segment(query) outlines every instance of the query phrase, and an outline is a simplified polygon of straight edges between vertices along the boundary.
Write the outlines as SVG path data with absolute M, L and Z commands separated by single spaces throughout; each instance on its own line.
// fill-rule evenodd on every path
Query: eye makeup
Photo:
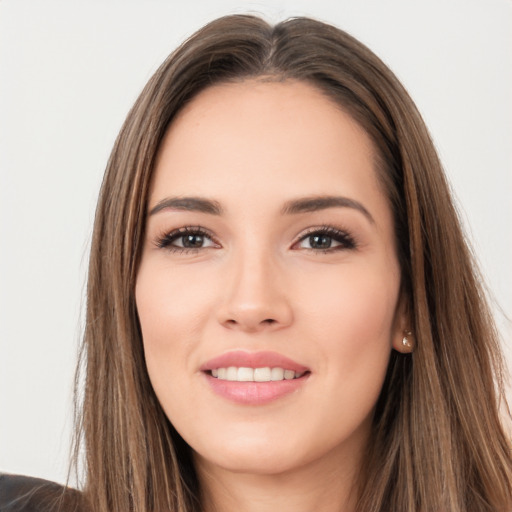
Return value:
M 220 246 L 214 239 L 211 233 L 201 226 L 184 226 L 159 236 L 156 241 L 156 246 L 161 249 L 165 249 L 171 252 L 178 253 L 183 253 L 196 252 L 203 249 L 215 247 L 219 248 Z
M 343 250 L 352 250 L 358 247 L 355 238 L 346 230 L 329 225 L 324 225 L 320 227 L 309 228 L 305 234 L 301 234 L 299 240 L 292 245 L 292 249 L 302 249 L 317 252 L 324 252 L 324 253 Z M 304 246 L 305 243 L 309 246 Z
M 338 228 L 330 225 L 323 225 L 321 226 L 308 228 L 305 232 L 301 233 L 297 240 L 291 246 L 291 250 L 303 250 L 318 253 L 330 253 L 345 250 L 352 250 L 357 249 L 358 245 L 355 239 L 347 230 Z M 218 248 L 222 247 L 210 231 L 201 226 L 185 226 L 166 232 L 156 238 L 155 245 L 157 248 L 166 250 L 177 254 L 197 252 L 203 250 L 213 248 Z

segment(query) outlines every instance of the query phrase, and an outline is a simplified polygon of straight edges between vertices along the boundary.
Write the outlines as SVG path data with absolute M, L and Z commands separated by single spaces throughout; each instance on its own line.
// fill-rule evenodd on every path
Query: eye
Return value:
M 307 234 L 302 236 L 298 242 L 294 244 L 293 248 L 312 250 L 327 252 L 332 251 L 346 249 L 353 249 L 357 247 L 353 237 L 346 232 L 330 226 L 326 226 L 321 228 L 317 228 L 310 230 Z
M 173 251 L 179 252 L 192 251 L 213 247 L 218 247 L 218 244 L 214 241 L 207 231 L 200 227 L 183 227 L 165 234 L 157 240 L 157 246 L 160 248 L 164 248 Z
M 204 235 L 200 233 L 192 233 L 180 236 L 179 236 L 173 240 L 171 244 L 177 247 L 190 248 L 199 248 L 206 247 L 214 245 L 212 241 Z

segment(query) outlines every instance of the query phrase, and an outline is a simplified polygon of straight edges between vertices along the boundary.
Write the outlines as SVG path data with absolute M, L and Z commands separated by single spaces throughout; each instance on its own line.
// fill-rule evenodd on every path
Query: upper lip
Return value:
M 279 353 L 270 351 L 248 352 L 239 350 L 227 352 L 219 356 L 213 358 L 203 364 L 200 368 L 201 371 L 209 371 L 213 369 L 232 367 L 238 367 L 257 368 L 268 367 L 273 368 L 277 367 L 290 370 L 301 373 L 309 370 L 307 367 Z

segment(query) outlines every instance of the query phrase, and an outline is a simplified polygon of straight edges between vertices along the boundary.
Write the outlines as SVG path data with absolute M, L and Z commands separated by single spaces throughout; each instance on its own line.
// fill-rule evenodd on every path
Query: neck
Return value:
M 196 462 L 203 498 L 203 511 L 208 512 L 280 512 L 353 512 L 355 508 L 355 498 L 354 485 L 358 464 L 354 464 L 354 459 L 342 461 L 337 457 L 332 457 L 332 464 L 313 462 L 293 470 L 275 474 L 257 474 L 230 470 L 216 466 L 197 456 Z

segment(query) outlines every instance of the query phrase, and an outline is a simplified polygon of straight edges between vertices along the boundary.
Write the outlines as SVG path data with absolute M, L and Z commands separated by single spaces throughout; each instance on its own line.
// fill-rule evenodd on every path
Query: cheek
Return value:
M 399 271 L 392 266 L 383 271 L 370 265 L 354 266 L 318 274 L 312 279 L 304 279 L 301 292 L 296 293 L 299 307 L 303 310 L 303 317 L 320 332 L 324 333 L 324 339 L 337 339 L 340 345 L 351 344 L 362 346 L 368 343 L 386 341 L 391 342 L 395 312 L 399 290 Z
M 142 330 L 145 347 L 151 350 L 177 350 L 180 344 L 171 342 L 180 338 L 180 333 L 187 332 L 187 338 L 194 339 L 195 335 L 199 333 L 207 317 L 207 312 L 211 302 L 207 289 L 197 284 L 202 282 L 200 278 L 190 279 L 191 275 L 175 269 L 170 269 L 165 265 L 142 265 L 138 273 L 136 289 L 136 304 Z
M 323 279 L 318 278 L 307 283 L 307 293 L 296 294 L 302 296 L 303 323 L 300 329 L 324 351 L 320 370 L 337 394 L 343 395 L 345 400 L 352 400 L 356 409 L 358 401 L 363 408 L 371 408 L 376 400 L 381 388 L 389 360 L 392 346 L 392 338 L 396 335 L 395 314 L 399 291 L 399 272 L 388 269 L 387 273 L 380 272 L 378 268 L 353 266 L 345 272 L 334 272 Z
M 200 287 L 196 286 L 197 280 L 190 279 L 190 275 L 171 269 L 166 265 L 155 265 L 153 260 L 150 264 L 142 264 L 139 270 L 135 292 L 137 309 L 141 328 L 146 365 L 152 387 L 167 417 L 175 425 L 201 423 L 201 419 L 196 417 L 201 409 L 194 396 L 185 392 L 190 387 L 189 376 L 196 371 L 194 358 L 207 313 L 206 294 L 200 293 Z
M 205 301 L 205 295 L 187 279 L 180 279 L 180 272 L 170 272 L 166 266 L 142 264 L 139 270 L 135 292 L 137 309 L 142 333 L 144 352 L 148 373 L 153 387 L 162 405 L 167 409 L 166 405 L 174 403 L 176 397 L 181 395 L 175 391 L 183 387 L 185 376 L 192 371 L 193 355 L 203 327 L 208 307 Z

